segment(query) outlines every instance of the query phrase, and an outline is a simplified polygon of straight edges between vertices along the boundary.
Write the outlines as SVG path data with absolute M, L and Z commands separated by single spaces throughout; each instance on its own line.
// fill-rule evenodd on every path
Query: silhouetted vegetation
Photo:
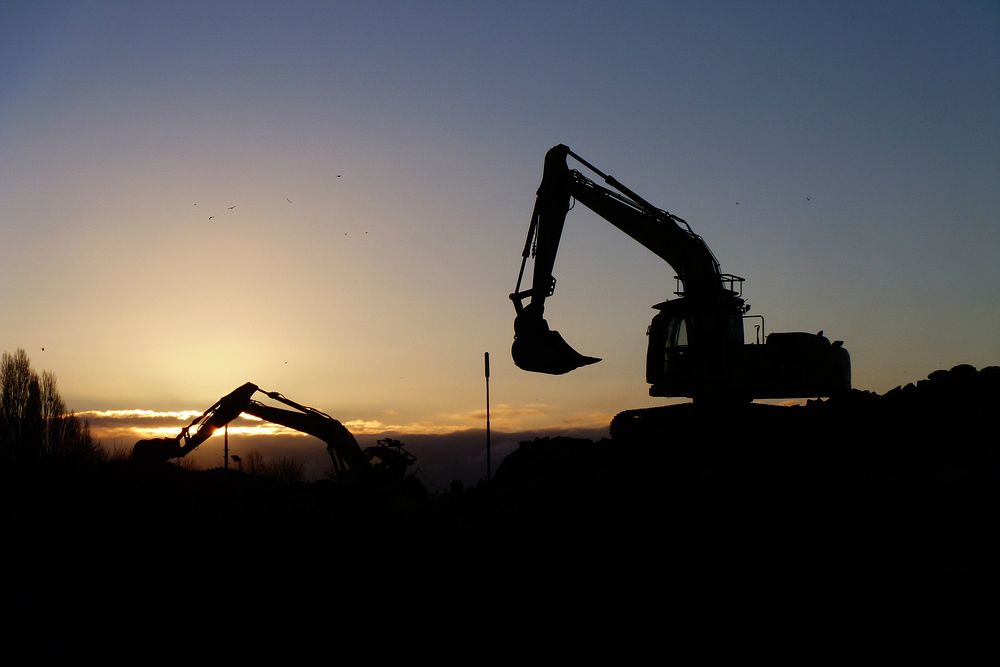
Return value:
M 21 348 L 12 354 L 4 352 L 0 358 L 0 460 L 4 465 L 15 467 L 43 462 L 52 463 L 56 462 L 79 466 L 87 465 L 103 460 L 105 456 L 99 444 L 91 438 L 88 423 L 69 412 L 57 389 L 56 376 L 46 370 L 40 374 L 33 370 L 27 353 Z
M 267 460 L 258 450 L 253 450 L 243 458 L 245 473 L 287 484 L 292 484 L 303 481 L 305 474 L 305 468 L 301 462 L 285 457 L 272 460 Z

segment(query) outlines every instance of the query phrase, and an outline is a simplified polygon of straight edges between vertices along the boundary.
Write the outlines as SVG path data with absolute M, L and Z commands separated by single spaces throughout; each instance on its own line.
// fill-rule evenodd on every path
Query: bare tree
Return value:
M 43 372 L 41 376 L 32 369 L 27 353 L 21 348 L 13 354 L 5 352 L 0 356 L 0 460 L 7 464 L 20 464 L 47 459 L 60 459 L 79 464 L 90 463 L 102 458 L 103 452 L 91 437 L 88 423 L 67 412 L 65 404 L 58 393 L 56 378 L 50 371 Z
M 305 468 L 302 463 L 285 457 L 276 460 L 268 461 L 257 450 L 253 450 L 243 457 L 244 468 L 248 474 L 254 475 L 284 483 L 291 484 L 304 480 Z
M 33 375 L 27 353 L 22 349 L 18 349 L 14 355 L 4 352 L 0 358 L 0 447 L 2 447 L 5 459 L 14 460 L 21 458 L 20 450 L 24 444 L 26 420 Z
M 266 466 L 263 457 L 258 450 L 254 449 L 248 454 L 243 457 L 246 472 L 251 475 L 264 475 Z
M 67 426 L 66 421 L 66 407 L 58 392 L 56 378 L 54 374 L 48 371 L 43 371 L 41 378 L 41 396 L 42 420 L 46 427 L 43 434 L 42 448 L 44 453 L 49 454 L 55 453 L 61 450 L 66 441 Z

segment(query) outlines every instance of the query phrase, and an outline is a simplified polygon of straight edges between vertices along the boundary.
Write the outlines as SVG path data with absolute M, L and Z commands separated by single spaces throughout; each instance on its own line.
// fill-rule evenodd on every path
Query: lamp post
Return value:
M 486 450 L 487 472 L 487 482 L 491 481 L 491 438 L 490 415 L 490 393 L 489 386 L 490 374 L 489 353 L 485 351 L 484 356 L 486 391 Z

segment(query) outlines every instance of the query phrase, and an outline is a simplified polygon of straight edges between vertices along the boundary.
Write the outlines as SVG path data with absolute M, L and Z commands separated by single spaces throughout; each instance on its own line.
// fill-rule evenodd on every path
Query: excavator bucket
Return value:
M 169 459 L 183 456 L 184 452 L 181 447 L 179 437 L 172 438 L 162 437 L 153 439 L 139 440 L 133 447 L 132 456 L 133 460 L 141 464 L 161 463 Z
M 515 339 L 512 346 L 512 356 L 516 365 L 523 370 L 558 375 L 567 373 L 580 367 L 599 362 L 602 359 L 583 355 L 569 345 L 557 331 L 549 329 L 546 321 L 539 317 L 534 317 L 526 310 L 515 319 Z

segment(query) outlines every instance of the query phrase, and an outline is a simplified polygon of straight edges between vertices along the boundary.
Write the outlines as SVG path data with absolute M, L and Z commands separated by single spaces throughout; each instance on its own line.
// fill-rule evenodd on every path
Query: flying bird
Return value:
M 209 220 L 214 219 L 215 216 L 209 216 L 208 220 L 209 218 Z
M 229 207 L 228 206 L 228 210 L 232 210 L 236 208 L 236 206 L 234 205 Z
M 289 203 L 293 203 L 291 199 L 286 197 L 286 201 Z

